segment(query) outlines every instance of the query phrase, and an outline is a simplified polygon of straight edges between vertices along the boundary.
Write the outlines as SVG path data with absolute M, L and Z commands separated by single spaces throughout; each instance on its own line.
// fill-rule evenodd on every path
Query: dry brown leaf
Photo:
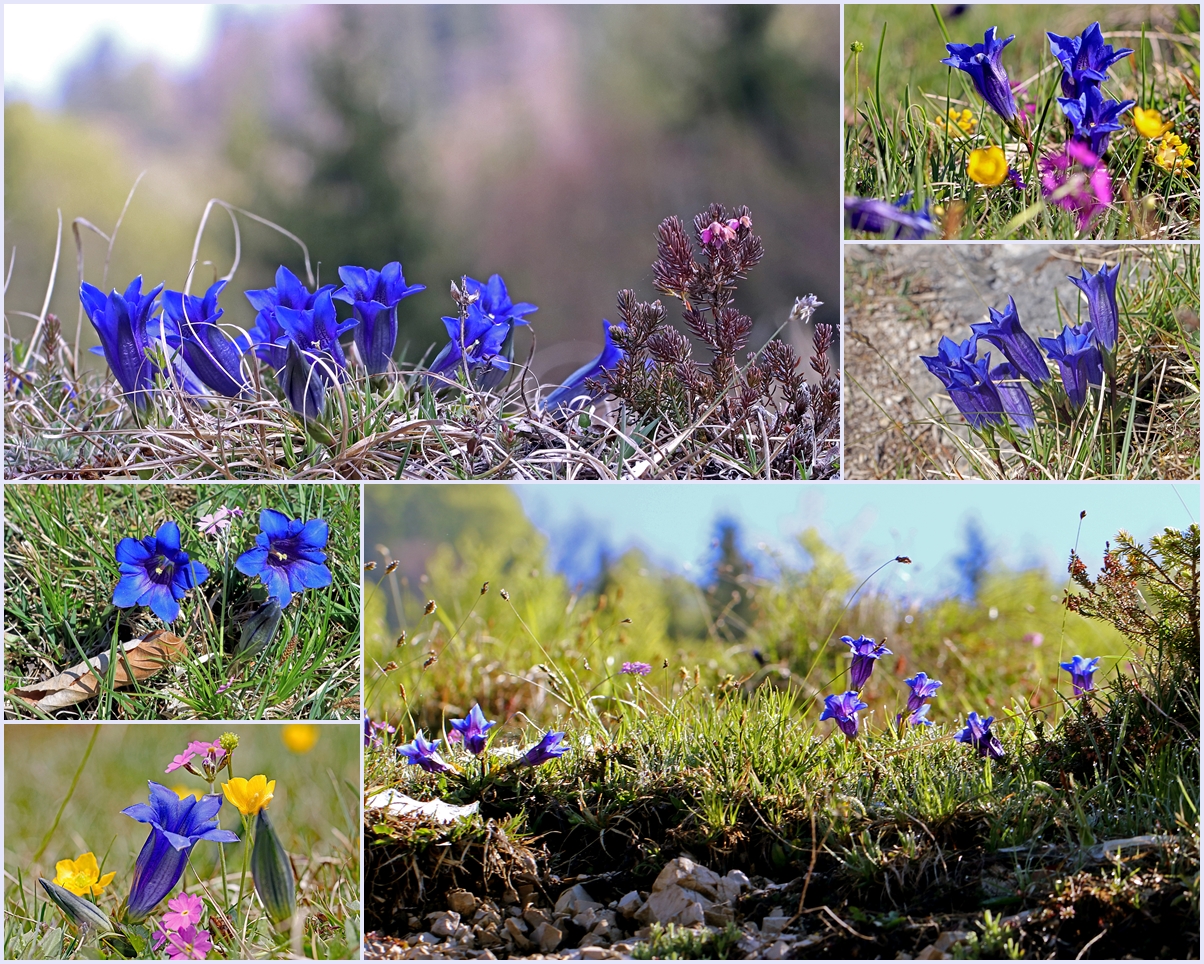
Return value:
M 11 694 L 42 710 L 56 710 L 82 702 L 98 695 L 99 679 L 107 677 L 109 669 L 109 653 L 103 653 L 86 662 L 82 662 L 52 678 L 31 686 L 14 689 Z M 142 681 L 160 672 L 166 665 L 188 655 L 184 640 L 167 631 L 157 630 L 138 640 L 132 640 L 121 645 L 121 653 L 114 668 L 113 681 L 114 688 L 121 689 L 130 686 L 130 671 L 136 681 Z

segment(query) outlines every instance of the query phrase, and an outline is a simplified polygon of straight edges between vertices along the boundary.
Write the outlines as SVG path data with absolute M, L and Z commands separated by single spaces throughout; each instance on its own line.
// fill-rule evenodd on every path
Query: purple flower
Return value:
M 1003 759 L 1005 753 L 1001 743 L 990 731 L 990 726 L 994 720 L 993 716 L 981 719 L 976 712 L 971 712 L 967 718 L 965 728 L 953 738 L 957 741 L 972 745 L 982 757 L 990 757 L 996 759 Z
M 624 662 L 621 667 L 620 673 L 642 676 L 648 676 L 652 669 L 650 663 L 638 662 Z
M 840 640 L 851 647 L 852 659 L 850 670 L 850 686 L 852 691 L 859 692 L 865 685 L 872 673 L 875 662 L 885 655 L 893 653 L 883 645 L 877 643 L 871 638 L 860 636 L 855 639 L 848 636 L 842 636 Z
M 908 723 L 914 726 L 920 725 L 923 726 L 932 726 L 933 722 L 926 717 L 930 709 L 930 704 L 925 703 L 913 711 L 908 718 Z
M 1066 392 L 1072 408 L 1077 411 L 1085 402 L 1089 385 L 1101 385 L 1103 381 L 1103 370 L 1102 357 L 1089 321 L 1079 327 L 1065 326 L 1057 338 L 1041 338 L 1040 343 L 1046 350 L 1050 358 L 1058 364 Z
M 951 43 L 945 44 L 950 55 L 940 63 L 962 70 L 969 75 L 979 93 L 990 107 L 1007 122 L 1012 123 L 1018 114 L 1010 82 L 1001 60 L 1002 51 L 1014 38 L 1014 34 L 999 42 L 995 36 L 997 28 L 993 26 L 984 33 L 984 43 L 971 45 Z
M 1058 102 L 1063 112 L 1072 124 L 1075 138 L 1086 145 L 1096 156 L 1102 156 L 1107 150 L 1111 133 L 1121 130 L 1123 126 L 1119 120 L 1120 116 L 1134 106 L 1136 102 L 1131 100 L 1120 102 L 1105 98 L 1098 87 L 1087 87 L 1077 98 L 1059 98 Z
M 218 296 L 226 284 L 225 280 L 219 280 L 207 290 L 203 299 L 174 291 L 164 291 L 162 301 L 165 315 L 178 329 L 181 335 L 181 352 L 189 367 L 207 387 L 227 397 L 238 397 L 248 388 L 248 382 L 241 365 L 242 352 L 237 344 L 226 336 L 217 323 L 224 311 L 216 306 Z
M 209 572 L 202 563 L 190 561 L 189 555 L 181 549 L 179 526 L 173 521 L 162 523 L 154 535 L 142 539 L 124 538 L 116 545 L 115 555 L 121 574 L 112 598 L 113 604 L 121 609 L 141 604 L 149 607 L 163 622 L 173 622 L 179 615 L 179 602 L 187 593 L 208 578 Z
M 191 925 L 187 925 L 174 932 L 169 932 L 164 935 L 168 943 L 167 951 L 169 959 L 176 960 L 204 960 L 213 946 L 210 937 L 209 930 L 199 930 Z
M 1095 689 L 1093 682 L 1093 675 L 1100 662 L 1100 656 L 1089 659 L 1075 655 L 1071 661 L 1059 664 L 1061 668 L 1069 672 L 1071 676 L 1074 695 L 1077 697 Z
M 528 750 L 520 759 L 520 763 L 534 767 L 561 756 L 570 748 L 562 743 L 565 733 L 558 731 L 548 731 L 537 744 Z
M 1110 176 L 1106 167 L 1087 145 L 1072 140 L 1066 143 L 1064 151 L 1042 157 L 1038 162 L 1043 195 L 1050 203 L 1076 213 L 1078 217 L 1078 230 L 1084 231 L 1095 216 L 1109 207 L 1113 198 Z
M 998 390 L 991 378 L 989 368 L 989 353 L 980 361 L 974 361 L 977 335 L 959 345 L 943 336 L 938 347 L 938 356 L 919 356 L 930 372 L 940 379 L 960 412 L 976 430 L 990 424 L 1003 424 L 1005 408 Z
M 203 903 L 200 899 L 192 895 L 183 892 L 167 902 L 170 912 L 163 916 L 162 923 L 163 929 L 177 931 L 186 926 L 199 924 L 204 910 Z
M 292 593 L 309 588 L 319 588 L 331 585 L 332 576 L 325 563 L 327 556 L 323 550 L 328 540 L 329 526 L 325 520 L 292 520 L 275 509 L 264 509 L 258 518 L 261 530 L 256 539 L 256 546 L 239 556 L 235 563 L 237 570 L 251 577 L 258 576 L 266 586 L 270 597 L 277 599 L 282 609 L 290 604 Z
M 392 734 L 396 732 L 396 728 L 391 725 L 386 721 L 378 722 L 371 720 L 365 711 L 363 719 L 363 726 L 364 732 L 363 739 L 365 747 L 383 748 L 383 738 L 380 734 Z
M 1019 375 L 1011 363 L 1005 362 L 992 369 L 990 375 L 1001 400 L 1003 410 L 1024 434 L 1032 430 L 1036 423 L 1035 415 L 1029 398 Z
M 568 412 L 579 410 L 595 401 L 601 394 L 586 384 L 590 380 L 600 380 L 605 372 L 615 367 L 625 356 L 624 351 L 615 344 L 611 336 L 611 327 L 626 330 L 625 324 L 614 325 L 603 319 L 604 347 L 598 357 L 576 371 L 558 388 L 549 394 L 543 401 L 544 410 L 553 412 L 560 408 Z
M 912 678 L 903 680 L 910 689 L 907 705 L 907 710 L 914 714 L 927 705 L 925 701 L 934 697 L 937 690 L 943 685 L 941 681 L 933 679 L 929 679 L 925 673 L 919 672 Z
M 488 740 L 486 734 L 489 729 L 496 725 L 496 721 L 487 721 L 478 704 L 474 704 L 465 719 L 454 719 L 450 721 L 451 728 L 459 734 L 466 748 L 474 755 L 478 756 L 485 750 Z
M 1019 171 L 1009 166 L 1007 174 L 1008 179 L 1017 190 L 1023 192 L 1027 190 L 1027 186 L 1025 184 Z
M 330 291 L 322 290 L 315 296 L 313 308 L 298 310 L 281 305 L 276 310 L 276 319 L 285 331 L 287 340 L 291 340 L 328 386 L 343 378 L 348 364 L 338 337 L 359 324 L 356 318 L 338 322 Z
M 151 825 L 151 832 L 137 857 L 128 905 L 128 920 L 136 922 L 147 917 L 179 881 L 192 849 L 199 840 L 238 843 L 239 837 L 230 831 L 220 829 L 217 815 L 223 803 L 223 796 L 208 794 L 198 798 L 190 794 L 181 799 L 173 790 L 149 780 L 149 803 L 139 803 L 124 809 L 122 813 L 138 821 Z
M 359 322 L 353 333 L 356 345 L 369 373 L 374 375 L 387 371 L 396 344 L 397 330 L 397 306 L 401 300 L 426 289 L 424 285 L 407 286 L 400 262 L 395 261 L 388 264 L 380 271 L 351 266 L 339 267 L 339 275 L 344 284 L 331 296 L 352 305 Z
M 1100 348 L 1111 352 L 1117 344 L 1119 331 L 1119 315 L 1116 297 L 1116 287 L 1120 264 L 1110 270 L 1105 263 L 1095 275 L 1089 275 L 1083 266 L 1080 277 L 1067 276 L 1069 280 L 1086 295 L 1091 326 Z
M 977 339 L 985 339 L 997 347 L 1022 375 L 1035 385 L 1039 385 L 1050 379 L 1050 373 L 1037 345 L 1021 325 L 1014 300 L 1010 295 L 1006 307 L 1002 312 L 989 307 L 989 322 L 973 323 L 971 327 Z
M 466 364 L 476 384 L 485 389 L 495 388 L 502 381 L 513 357 L 513 338 L 515 326 L 529 324 L 525 316 L 538 310 L 536 306 L 528 303 L 513 303 L 501 276 L 494 273 L 486 283 L 467 277 L 463 280 L 465 295 L 477 295 L 477 300 L 468 306 L 466 319 L 442 317 L 451 341 L 443 348 L 430 367 L 432 374 L 444 375 Z
M 1132 53 L 1132 49 L 1124 48 L 1115 51 L 1112 46 L 1104 43 L 1100 24 L 1096 22 L 1089 26 L 1077 37 L 1067 37 L 1047 32 L 1051 51 L 1063 66 L 1061 85 L 1063 94 L 1068 98 L 1077 98 L 1087 89 L 1094 87 L 1108 78 L 1107 70 L 1115 63 Z
M 288 341 L 284 353 L 284 363 L 282 368 L 277 371 L 277 380 L 292 409 L 306 419 L 319 419 L 324 411 L 325 397 L 325 381 L 314 369 L 296 343 Z
M 336 286 L 328 284 L 319 288 L 312 294 L 292 272 L 284 266 L 280 266 L 275 277 L 276 285 L 267 289 L 246 291 L 245 295 L 257 313 L 255 324 L 245 337 L 239 340 L 239 346 L 244 350 L 253 346 L 259 358 L 276 369 L 282 368 L 286 360 L 286 344 L 289 337 L 275 314 L 278 308 L 283 307 L 300 311 L 312 310 L 319 296 L 334 290 Z
M 868 704 L 860 701 L 858 692 L 851 690 L 841 695 L 830 695 L 825 698 L 825 707 L 820 718 L 821 722 L 828 719 L 834 719 L 842 732 L 850 739 L 856 738 L 858 730 L 858 721 L 856 715 L 859 711 L 868 708 Z
M 885 200 L 845 196 L 844 207 L 849 227 L 855 230 L 882 235 L 895 240 L 919 240 L 936 231 L 936 226 L 929 213 L 929 201 L 925 201 L 920 211 L 908 211 L 904 210 L 910 203 L 913 195 L 909 191 L 893 204 Z
M 404 758 L 408 764 L 418 766 L 430 773 L 438 773 L 450 771 L 454 768 L 444 761 L 438 751 L 439 741 L 431 742 L 426 739 L 423 733 L 420 729 L 411 743 L 403 745 L 397 748 L 397 753 Z

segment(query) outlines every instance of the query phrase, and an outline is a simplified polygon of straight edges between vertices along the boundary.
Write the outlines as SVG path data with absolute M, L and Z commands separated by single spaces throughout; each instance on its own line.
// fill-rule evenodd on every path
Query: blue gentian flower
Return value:
M 239 556 L 235 566 L 241 573 L 262 579 L 270 595 L 278 600 L 282 608 L 289 605 L 292 593 L 311 588 L 320 588 L 331 585 L 332 576 L 325 563 L 327 556 L 323 549 L 327 545 L 329 526 L 325 520 L 319 519 L 304 522 L 300 519 L 290 520 L 285 514 L 273 509 L 263 509 L 259 518 L 261 531 L 256 539 L 256 546 Z
M 943 335 L 938 344 L 938 356 L 919 356 L 930 371 L 944 382 L 948 378 L 950 369 L 960 369 L 966 364 L 973 363 L 977 356 L 977 334 L 962 342 L 956 342 Z
M 845 196 L 844 207 L 849 227 L 855 230 L 882 235 L 893 240 L 920 240 L 935 232 L 937 228 L 929 213 L 929 202 L 927 198 L 919 211 L 907 211 L 913 195 L 909 191 L 893 204 L 885 200 Z
M 100 347 L 91 351 L 103 355 L 133 409 L 138 412 L 147 404 L 158 368 L 146 357 L 154 336 L 151 316 L 156 307 L 156 300 L 164 285 L 158 285 L 144 295 L 141 290 L 143 277 L 137 276 L 129 285 L 123 295 L 114 290 L 107 296 L 95 286 L 82 282 L 80 288 L 81 302 L 100 339 Z
M 325 381 L 309 362 L 303 352 L 296 343 L 286 339 L 285 359 L 283 367 L 276 372 L 277 382 L 293 410 L 307 419 L 319 419 L 323 413 L 325 402 Z
M 885 655 L 893 653 L 883 645 L 877 643 L 871 638 L 860 636 L 855 639 L 849 636 L 842 636 L 841 641 L 850 647 L 852 654 L 852 660 L 850 670 L 850 689 L 859 692 L 871 676 L 875 662 Z
M 925 701 L 934 697 L 938 689 L 943 685 L 941 681 L 928 678 L 924 672 L 919 672 L 912 678 L 903 680 L 909 688 L 909 693 L 907 705 L 908 712 L 915 713 L 927 705 Z
M 245 291 L 245 295 L 257 313 L 255 324 L 238 346 L 243 349 L 254 347 L 259 359 L 279 370 L 285 364 L 286 354 L 287 333 L 277 318 L 276 309 L 282 307 L 302 311 L 314 309 L 317 298 L 322 294 L 333 291 L 336 286 L 331 284 L 324 285 L 311 294 L 303 283 L 286 267 L 280 266 L 275 276 L 276 284 L 266 289 Z
M 599 356 L 573 373 L 561 386 L 549 394 L 543 401 L 543 407 L 548 411 L 554 412 L 559 409 L 570 411 L 580 410 L 598 399 L 600 393 L 585 384 L 590 380 L 599 381 L 604 372 L 611 370 L 625 357 L 625 352 L 615 344 L 611 336 L 612 329 L 627 330 L 624 322 L 614 325 L 603 319 L 604 347 Z
M 1119 332 L 1119 314 L 1116 296 L 1116 287 L 1120 265 L 1110 269 L 1105 263 L 1095 275 L 1089 275 L 1083 266 L 1080 277 L 1067 276 L 1069 280 L 1086 295 L 1091 327 L 1098 344 L 1103 350 L 1112 351 L 1117 344 Z
M 932 726 L 933 722 L 926 717 L 932 705 L 926 703 L 913 710 L 908 718 L 909 725 L 918 726 Z
M 128 905 L 127 919 L 133 922 L 142 921 L 169 894 L 181 877 L 192 849 L 199 840 L 207 840 L 223 843 L 234 843 L 240 840 L 234 832 L 220 829 L 217 815 L 223 803 L 222 795 L 207 794 L 198 799 L 190 794 L 181 799 L 174 791 L 149 780 L 149 804 L 139 803 L 124 809 L 122 813 L 138 821 L 151 825 L 151 832 L 137 857 Z
M 1114 50 L 1112 46 L 1104 43 L 1100 24 L 1096 22 L 1089 26 L 1077 37 L 1067 37 L 1047 32 L 1051 51 L 1064 67 L 1060 85 L 1066 98 L 1078 98 L 1085 89 L 1098 85 L 1108 79 L 1108 71 L 1113 64 L 1134 52 L 1126 47 Z
M 841 695 L 830 695 L 825 698 L 825 707 L 820 718 L 821 722 L 828 719 L 834 719 L 842 732 L 850 739 L 856 738 L 858 730 L 858 720 L 855 713 L 868 708 L 868 704 L 860 701 L 858 692 L 851 690 Z
M 141 604 L 147 606 L 162 620 L 169 623 L 178 618 L 180 610 L 179 601 L 186 593 L 206 580 L 210 573 L 202 563 L 190 561 L 189 554 L 181 550 L 180 528 L 173 520 L 162 524 L 154 535 L 142 539 L 122 538 L 114 550 L 121 574 L 112 598 L 113 604 L 121 609 Z
M 1021 325 L 1014 299 L 1009 295 L 1007 307 L 1002 311 L 989 307 L 989 322 L 975 323 L 971 327 L 977 339 L 985 339 L 997 347 L 1022 375 L 1035 385 L 1040 385 L 1052 377 L 1037 345 Z
M 451 341 L 436 357 L 429 370 L 436 375 L 445 375 L 458 369 L 465 363 L 478 387 L 490 389 L 501 383 L 513 357 L 513 339 L 515 325 L 529 325 L 525 316 L 538 310 L 536 306 L 528 303 L 513 303 L 502 278 L 495 273 L 486 284 L 469 277 L 464 277 L 464 293 L 478 298 L 468 306 L 465 320 L 444 316 L 443 320 Z
M 412 742 L 398 747 L 396 752 L 411 765 L 418 765 L 427 772 L 436 773 L 451 771 L 453 767 L 443 760 L 438 751 L 438 746 L 441 741 L 429 742 L 420 729 Z
M 353 332 L 356 345 L 370 375 L 380 374 L 388 370 L 397 339 L 397 306 L 401 300 L 426 289 L 422 284 L 407 286 L 400 261 L 387 264 L 381 271 L 352 266 L 339 267 L 339 275 L 344 285 L 333 293 L 332 297 L 352 305 L 356 317 L 359 321 Z
M 486 734 L 489 729 L 496 725 L 496 721 L 487 721 L 478 703 L 474 705 L 465 719 L 453 719 L 450 723 L 453 730 L 459 733 L 465 747 L 474 755 L 479 755 L 485 750 L 488 740 Z
M 524 316 L 538 311 L 537 306 L 527 303 L 514 304 L 509 296 L 506 285 L 500 275 L 494 273 L 485 284 L 470 277 L 464 278 L 464 289 L 467 294 L 479 296 L 476 303 L 490 322 L 494 324 L 528 324 Z
M 1000 398 L 1003 410 L 1023 433 L 1027 433 L 1035 427 L 1036 421 L 1031 401 L 1020 379 L 1020 374 L 1010 362 L 1004 362 L 990 370 L 990 377 Z
M 944 336 L 938 347 L 938 356 L 919 356 L 930 372 L 940 379 L 960 412 L 975 430 L 990 424 L 1003 425 L 1005 408 L 997 387 L 991 379 L 989 367 L 990 352 L 980 361 L 973 360 L 977 336 L 959 345 Z
M 984 33 L 984 42 L 971 45 L 952 43 L 945 44 L 950 56 L 942 60 L 942 64 L 962 70 L 970 76 L 976 88 L 990 108 L 1010 124 L 1017 119 L 1017 109 L 1008 76 L 1002 64 L 1001 55 L 1005 46 L 1014 40 L 1014 34 L 999 42 L 995 36 L 997 28 L 993 26 Z
M 338 322 L 330 290 L 322 290 L 315 296 L 313 309 L 294 309 L 282 305 L 276 308 L 275 316 L 289 340 L 296 344 L 309 364 L 328 385 L 344 378 L 347 367 L 346 359 L 338 336 L 359 325 L 355 317 Z
M 990 732 L 990 727 L 994 720 L 993 716 L 987 717 L 984 721 L 976 712 L 972 712 L 968 715 L 965 728 L 953 739 L 973 746 L 983 758 L 988 757 L 995 759 L 1001 759 L 1005 756 L 1005 752 L 998 738 Z
M 570 748 L 562 742 L 565 732 L 548 730 L 536 745 L 529 749 L 520 759 L 520 763 L 534 767 L 561 756 Z
M 1133 100 L 1118 102 L 1104 96 L 1098 87 L 1087 87 L 1077 98 L 1057 98 L 1063 112 L 1072 124 L 1075 138 L 1087 146 L 1097 157 L 1101 157 L 1108 148 L 1111 133 L 1119 131 L 1123 128 L 1119 118 L 1136 104 Z
M 174 291 L 164 291 L 162 300 L 165 316 L 180 332 L 182 354 L 190 369 L 212 390 L 228 397 L 240 397 L 249 386 L 241 364 L 242 353 L 237 344 L 226 336 L 217 323 L 224 311 L 216 306 L 218 296 L 226 284 L 226 280 L 219 280 L 207 290 L 202 299 Z
M 1100 662 L 1100 656 L 1089 659 L 1075 655 L 1071 661 L 1059 664 L 1061 668 L 1069 672 L 1071 676 L 1074 696 L 1078 697 L 1095 689 L 1093 682 L 1093 674 L 1097 669 Z
M 1079 327 L 1065 326 L 1057 338 L 1040 338 L 1040 343 L 1046 350 L 1050 358 L 1058 364 L 1065 389 L 1072 407 L 1077 411 L 1085 402 L 1089 385 L 1101 385 L 1103 381 L 1103 361 L 1090 320 Z

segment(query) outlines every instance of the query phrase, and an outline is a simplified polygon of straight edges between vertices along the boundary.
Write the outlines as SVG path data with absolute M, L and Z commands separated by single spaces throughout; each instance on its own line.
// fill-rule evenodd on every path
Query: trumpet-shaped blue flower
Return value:
M 270 596 L 278 600 L 282 608 L 289 605 L 292 593 L 331 585 L 332 576 L 325 563 L 327 556 L 323 550 L 327 543 L 329 527 L 325 520 L 317 519 L 306 522 L 300 519 L 290 520 L 285 514 L 273 509 L 263 509 L 259 518 L 261 531 L 256 539 L 256 546 L 238 557 L 235 568 L 246 575 L 260 578 L 266 586 Z
M 615 325 L 603 319 L 604 347 L 598 357 L 573 373 L 563 384 L 544 399 L 544 408 L 549 411 L 560 409 L 574 411 L 585 407 L 600 397 L 600 393 L 586 384 L 589 380 L 599 381 L 604 373 L 614 368 L 625 356 L 625 351 L 615 344 L 611 336 L 612 329 L 626 330 L 623 322 Z
M 345 377 L 347 366 L 346 358 L 338 337 L 360 323 L 354 317 L 343 322 L 338 322 L 330 290 L 323 290 L 316 295 L 312 309 L 294 309 L 281 305 L 276 310 L 276 317 L 289 339 L 300 349 L 305 359 L 328 385 Z
M 909 693 L 907 705 L 908 712 L 915 713 L 927 705 L 925 701 L 934 697 L 938 689 L 943 685 L 941 681 L 928 678 L 924 672 L 919 672 L 912 678 L 903 680 L 909 688 Z
M 562 742 L 565 732 L 548 730 L 536 745 L 531 748 L 521 757 L 519 762 L 525 765 L 534 767 L 561 756 L 570 748 Z
M 259 358 L 277 370 L 284 366 L 286 358 L 287 332 L 277 318 L 277 308 L 283 307 L 300 311 L 313 310 L 319 296 L 334 290 L 336 286 L 331 284 L 324 285 L 311 294 L 304 284 L 286 267 L 280 266 L 275 276 L 276 284 L 266 289 L 245 291 L 245 295 L 257 313 L 255 324 L 238 346 L 244 350 L 253 346 Z
M 981 360 L 975 362 L 976 336 L 959 345 L 950 339 L 943 337 L 938 347 L 938 356 L 919 356 L 930 372 L 940 379 L 960 412 L 975 430 L 990 424 L 1002 425 L 1004 421 L 1005 408 L 998 389 L 991 378 L 989 367 L 990 353 Z
M 1007 122 L 1014 122 L 1017 116 L 1017 109 L 1008 76 L 1002 62 L 1002 50 L 1014 39 L 1014 35 L 1000 41 L 995 38 L 997 28 L 993 26 L 984 33 L 984 42 L 971 45 L 952 43 L 946 44 L 949 56 L 940 62 L 967 73 L 988 106 Z
M 412 742 L 398 747 L 397 752 L 408 764 L 419 766 L 427 772 L 436 773 L 451 771 L 453 767 L 442 759 L 438 751 L 438 746 L 441 741 L 429 742 L 420 729 Z
M 458 733 L 465 747 L 474 755 L 480 755 L 485 749 L 488 742 L 487 731 L 496 725 L 496 721 L 487 721 L 478 704 L 474 704 L 465 719 L 453 719 L 450 723 L 453 730 Z
M 207 290 L 203 298 L 185 296 L 182 292 L 164 291 L 162 300 L 165 316 L 180 332 L 182 354 L 189 367 L 207 387 L 227 397 L 238 397 L 246 390 L 248 382 L 241 365 L 242 352 L 236 343 L 227 337 L 217 323 L 224 310 L 217 307 L 217 298 L 226 284 L 225 280 L 219 280 Z
M 400 261 L 387 264 L 381 271 L 352 266 L 339 267 L 339 275 L 344 284 L 331 296 L 351 305 L 359 323 L 352 332 L 356 345 L 369 373 L 373 375 L 387 371 L 396 345 L 397 331 L 397 305 L 405 298 L 426 289 L 422 284 L 407 286 Z
M 524 317 L 537 311 L 537 306 L 527 303 L 513 303 L 501 275 L 494 274 L 484 283 L 469 277 L 464 278 L 464 286 L 466 294 L 478 296 L 477 304 L 487 319 L 493 324 L 524 325 L 529 324 Z
M 989 321 L 970 325 L 977 339 L 984 339 L 997 347 L 1019 372 L 1036 386 L 1050 379 L 1051 375 L 1037 345 L 1021 325 L 1014 299 L 1009 295 L 1007 307 L 1002 311 L 989 307 Z
M 856 713 L 869 707 L 867 703 L 861 702 L 857 691 L 851 690 L 839 695 L 830 695 L 825 698 L 825 708 L 821 714 L 820 721 L 834 719 L 837 725 L 847 738 L 852 739 L 856 738 L 858 730 L 858 721 Z
M 932 726 L 933 722 L 926 717 L 931 707 L 927 702 L 912 711 L 908 717 L 908 723 L 914 726 Z
M 1100 656 L 1089 659 L 1075 655 L 1071 661 L 1059 664 L 1061 668 L 1069 672 L 1071 676 L 1074 696 L 1080 696 L 1087 692 L 1094 690 L 1093 675 L 1097 669 L 1100 662 Z
M 935 232 L 938 228 L 929 213 L 929 201 L 925 200 L 921 210 L 904 210 L 910 205 L 913 194 L 909 192 L 903 195 L 894 203 L 879 199 L 845 196 L 844 208 L 849 227 L 855 230 L 876 234 L 895 240 L 920 240 Z
M 464 281 L 464 294 L 477 297 L 467 308 L 465 319 L 442 317 L 451 340 L 436 357 L 429 370 L 436 375 L 448 375 L 466 364 L 477 386 L 489 389 L 501 383 L 513 357 L 514 326 L 529 324 L 525 316 L 538 310 L 536 306 L 528 303 L 513 303 L 502 278 L 495 274 L 485 283 L 466 277 Z
M 929 370 L 944 382 L 948 380 L 951 369 L 961 369 L 964 365 L 973 363 L 977 356 L 977 334 L 962 342 L 956 342 L 943 335 L 938 344 L 938 356 L 919 356 Z
M 991 733 L 990 727 L 994 720 L 993 716 L 988 717 L 984 720 L 975 712 L 970 712 L 967 718 L 965 728 L 953 738 L 957 741 L 972 745 L 982 757 L 990 757 L 994 759 L 1001 759 L 1006 755 L 1001 743 L 995 735 Z
M 187 592 L 207 580 L 209 573 L 203 563 L 191 561 L 188 553 L 182 551 L 179 527 L 173 520 L 162 524 L 154 535 L 142 539 L 124 538 L 116 545 L 115 555 L 121 574 L 112 598 L 113 604 L 121 609 L 141 604 L 147 606 L 161 619 L 169 623 L 178 618 L 180 610 L 179 602 Z
M 1098 158 L 1107 150 L 1111 134 L 1124 128 L 1118 119 L 1137 103 L 1132 100 L 1118 102 L 1104 96 L 1098 87 L 1089 86 L 1076 98 L 1059 98 L 1058 102 L 1063 112 L 1072 124 L 1075 138 L 1086 145 Z
M 1113 64 L 1134 52 L 1126 47 L 1114 50 L 1112 46 L 1105 43 L 1099 23 L 1095 22 L 1084 30 L 1080 36 L 1068 37 L 1047 32 L 1051 51 L 1064 67 L 1060 85 L 1066 98 L 1078 98 L 1086 89 L 1096 86 L 1108 79 L 1108 71 Z
M 192 849 L 199 840 L 208 840 L 221 843 L 232 843 L 240 841 L 235 832 L 219 829 L 217 815 L 223 803 L 222 795 L 207 794 L 198 799 L 190 794 L 181 799 L 174 791 L 149 780 L 149 803 L 139 803 L 124 809 L 121 813 L 151 826 L 151 832 L 137 858 L 128 905 L 128 919 L 133 922 L 142 921 L 166 897 L 180 879 Z
M 277 380 L 280 387 L 293 410 L 307 419 L 319 419 L 323 413 L 325 402 L 325 382 L 323 378 L 309 362 L 301 349 L 293 341 L 287 341 L 284 366 L 277 371 Z
M 1034 411 L 1029 397 L 1020 379 L 1020 375 L 1011 363 L 1003 362 L 990 371 L 990 377 L 999 395 L 1004 411 L 1024 434 L 1031 431 L 1036 423 Z
M 876 661 L 885 655 L 893 654 L 883 644 L 876 644 L 872 638 L 860 636 L 855 639 L 849 636 L 842 636 L 840 640 L 851 648 L 852 660 L 850 670 L 850 689 L 859 692 L 871 676 Z
M 1092 331 L 1100 348 L 1111 352 L 1117 344 L 1119 332 L 1119 314 L 1116 293 L 1119 265 L 1110 269 L 1105 263 L 1095 275 L 1089 275 L 1085 267 L 1081 267 L 1081 277 L 1067 277 L 1087 297 L 1089 318 Z
M 1058 364 L 1065 389 L 1072 408 L 1078 410 L 1085 402 L 1089 385 L 1101 385 L 1103 381 L 1103 367 L 1102 358 L 1090 321 L 1079 327 L 1065 326 L 1057 338 L 1040 338 L 1040 344 L 1046 349 L 1048 356 Z

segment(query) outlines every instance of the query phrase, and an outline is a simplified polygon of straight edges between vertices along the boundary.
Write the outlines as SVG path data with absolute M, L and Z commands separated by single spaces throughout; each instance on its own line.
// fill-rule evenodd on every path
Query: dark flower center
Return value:
M 174 577 L 175 564 L 162 554 L 153 557 L 148 563 L 147 570 L 152 581 L 159 584 L 170 584 Z
M 270 541 L 268 553 L 269 560 L 277 565 L 286 566 L 300 556 L 302 545 L 299 536 L 292 536 Z

